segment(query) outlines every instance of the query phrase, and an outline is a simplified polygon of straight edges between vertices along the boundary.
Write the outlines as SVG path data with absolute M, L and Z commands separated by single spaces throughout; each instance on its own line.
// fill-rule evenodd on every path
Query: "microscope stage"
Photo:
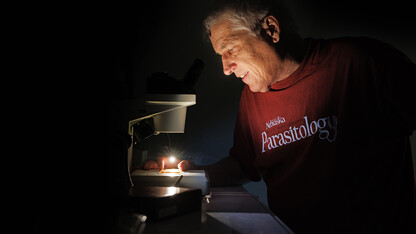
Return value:
M 131 173 L 132 180 L 135 185 L 146 186 L 180 187 L 191 188 L 197 188 L 201 189 L 202 195 L 208 195 L 210 192 L 209 180 L 207 178 L 204 170 L 192 170 L 175 173 L 159 173 L 159 170 L 143 170 L 137 169 Z

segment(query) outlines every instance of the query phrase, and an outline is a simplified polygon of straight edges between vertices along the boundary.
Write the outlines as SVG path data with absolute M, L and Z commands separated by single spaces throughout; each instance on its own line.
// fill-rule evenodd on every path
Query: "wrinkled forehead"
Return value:
M 211 43 L 216 53 L 221 54 L 227 47 L 228 46 L 232 44 L 239 43 L 245 39 L 249 33 L 244 30 L 234 31 L 233 32 L 231 23 L 227 22 L 228 21 L 224 21 L 215 24 L 211 26 L 210 31 L 211 32 L 210 37 Z

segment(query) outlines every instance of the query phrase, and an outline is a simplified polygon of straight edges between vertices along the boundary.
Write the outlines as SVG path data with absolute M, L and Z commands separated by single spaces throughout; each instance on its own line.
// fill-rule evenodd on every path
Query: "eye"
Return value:
M 231 54 L 233 52 L 234 48 L 230 48 L 226 51 Z

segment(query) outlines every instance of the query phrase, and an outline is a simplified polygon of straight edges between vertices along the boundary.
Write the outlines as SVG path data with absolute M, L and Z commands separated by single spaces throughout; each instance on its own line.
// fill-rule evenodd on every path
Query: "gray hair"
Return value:
M 230 22 L 232 26 L 231 31 L 238 31 L 243 30 L 248 32 L 254 36 L 260 36 L 261 26 L 263 19 L 268 15 L 269 9 L 267 8 L 253 5 L 243 4 L 237 5 L 230 5 L 216 11 L 207 17 L 204 22 L 204 26 L 207 34 L 210 35 L 211 27 L 216 24 L 220 22 L 226 21 Z
M 266 16 L 271 15 L 275 16 L 279 22 L 280 34 L 284 33 L 285 38 L 289 33 L 289 36 L 297 33 L 297 27 L 287 6 L 285 0 L 220 0 L 222 5 L 224 1 L 228 2 L 217 10 L 210 14 L 204 21 L 205 31 L 210 36 L 211 27 L 217 23 L 225 20 L 231 23 L 232 27 L 230 30 L 235 31 L 244 30 L 255 36 L 265 36 L 262 26 L 263 21 Z

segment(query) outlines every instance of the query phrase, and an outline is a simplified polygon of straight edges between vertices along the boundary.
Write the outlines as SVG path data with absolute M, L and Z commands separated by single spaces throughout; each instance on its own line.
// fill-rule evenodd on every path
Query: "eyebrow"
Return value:
M 221 37 L 217 39 L 217 42 L 220 46 L 218 51 L 222 53 L 231 43 L 235 48 L 235 44 L 239 44 L 235 41 L 239 40 L 238 34 L 239 35 L 241 34 L 239 33 L 235 33 L 231 34 L 228 34 L 226 38 L 222 37 Z M 221 55 L 221 54 L 216 52 L 216 54 Z
M 218 55 L 222 55 L 220 53 L 222 53 L 230 44 L 234 44 L 233 42 L 229 42 L 232 40 L 228 39 L 219 39 L 220 44 L 219 53 L 217 52 Z
M 227 46 L 228 48 L 229 43 L 223 43 L 220 47 L 220 52 L 224 51 L 225 49 L 226 51 Z

